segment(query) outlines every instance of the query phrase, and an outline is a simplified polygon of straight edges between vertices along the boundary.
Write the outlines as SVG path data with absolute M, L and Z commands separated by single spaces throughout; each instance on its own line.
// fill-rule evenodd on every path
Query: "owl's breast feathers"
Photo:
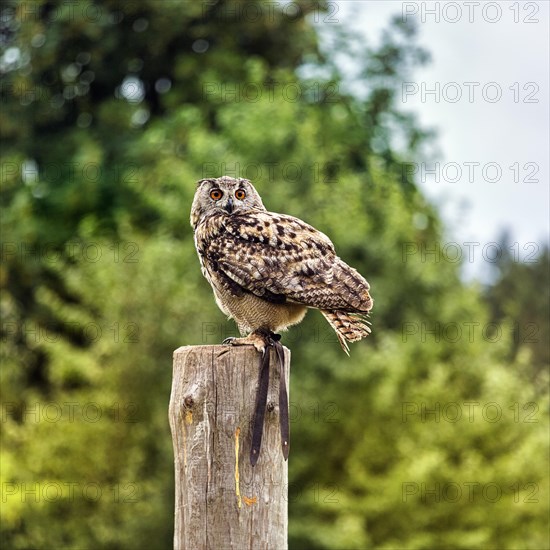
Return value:
M 209 282 L 219 291 L 229 292 L 233 297 L 243 297 L 247 292 L 274 304 L 289 302 L 324 310 L 339 310 L 351 313 L 366 313 L 373 307 L 367 281 L 355 270 L 342 261 L 336 254 L 332 243 L 327 236 L 299 219 L 290 216 L 258 210 L 250 213 L 231 216 L 220 214 L 205 217 L 195 228 L 195 238 L 198 251 Z

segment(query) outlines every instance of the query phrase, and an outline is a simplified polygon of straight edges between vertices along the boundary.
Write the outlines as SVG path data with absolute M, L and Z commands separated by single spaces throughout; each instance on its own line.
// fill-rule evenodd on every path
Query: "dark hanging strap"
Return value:
M 256 400 L 252 434 L 252 443 L 250 455 L 251 466 L 255 466 L 259 458 L 263 433 L 265 414 L 267 403 L 269 384 L 270 355 L 270 348 L 274 347 L 279 369 L 280 380 L 279 389 L 279 413 L 281 440 L 282 451 L 284 459 L 287 460 L 289 455 L 290 435 L 288 398 L 285 374 L 285 362 L 284 351 L 279 335 L 271 334 L 265 336 L 266 347 L 261 359 L 258 390 Z
M 256 399 L 252 437 L 252 445 L 250 455 L 251 466 L 255 466 L 259 457 L 262 439 L 265 413 L 268 395 L 269 379 L 270 345 L 266 345 L 261 361 L 259 380 L 259 385 Z
M 284 349 L 281 343 L 277 341 L 274 345 L 278 360 L 279 366 L 280 381 L 279 390 L 279 411 L 280 427 L 282 451 L 285 460 L 288 460 L 290 439 L 288 398 L 286 385 Z

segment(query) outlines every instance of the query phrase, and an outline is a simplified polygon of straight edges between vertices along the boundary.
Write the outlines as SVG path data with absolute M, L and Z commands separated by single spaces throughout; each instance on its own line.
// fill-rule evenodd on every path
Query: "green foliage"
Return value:
M 496 283 L 486 290 L 486 296 L 491 310 L 492 320 L 496 323 L 506 323 L 512 328 L 513 338 L 509 352 L 509 360 L 515 360 L 522 354 L 528 354 L 527 370 L 522 372 L 528 382 L 544 389 L 548 384 L 548 366 L 550 362 L 550 348 L 548 344 L 547 336 L 550 332 L 550 318 L 548 308 L 550 291 L 547 284 L 550 266 L 550 252 L 547 246 L 541 251 L 535 243 L 530 243 L 524 247 L 526 251 L 520 251 L 518 243 L 511 243 L 510 235 L 504 234 L 501 239 L 500 248 L 502 254 L 495 266 L 498 274 Z
M 508 262 L 484 304 L 481 289 L 461 282 L 457 264 L 428 262 L 404 252 L 443 236 L 438 213 L 403 175 L 403 163 L 412 161 L 427 134 L 396 108 L 399 79 L 427 56 L 414 45 L 414 28 L 395 23 L 378 50 L 360 48 L 343 34 L 333 37 L 341 51 L 354 57 L 362 95 L 351 95 L 329 56 L 318 53 L 315 30 L 307 14 L 317 9 L 315 3 L 301 2 L 298 17 L 260 9 L 261 19 L 252 21 L 223 3 L 144 2 L 123 4 L 107 1 L 78 3 L 71 15 L 63 3 L 37 2 L 34 17 L 24 15 L 25 3 L 12 3 L 4 46 L 20 48 L 21 58 L 5 70 L 2 122 L 2 375 L 2 540 L 11 548 L 125 548 L 170 547 L 173 527 L 173 461 L 167 414 L 171 377 L 171 351 L 184 344 L 218 343 L 236 330 L 218 310 L 199 269 L 188 219 L 196 179 L 238 171 L 254 180 L 268 209 L 299 216 L 331 236 L 340 255 L 369 279 L 375 301 L 372 338 L 354 345 L 349 360 L 317 311 L 283 337 L 292 352 L 292 449 L 290 457 L 290 546 L 296 548 L 548 548 L 547 383 L 542 345 L 549 294 L 543 294 L 545 263 L 521 266 Z M 504 330 L 499 339 L 482 328 L 512 321 L 539 323 L 541 344 L 535 347 Z M 397 131 L 405 136 L 405 152 L 397 150 L 391 139 Z

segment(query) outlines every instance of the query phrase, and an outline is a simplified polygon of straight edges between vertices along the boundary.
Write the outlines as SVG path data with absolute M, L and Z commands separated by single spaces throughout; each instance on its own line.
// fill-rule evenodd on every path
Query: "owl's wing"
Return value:
M 332 243 L 327 236 L 299 219 L 290 216 L 263 211 L 256 211 L 250 214 L 220 217 L 208 232 L 208 239 L 203 235 L 202 253 L 212 269 L 225 280 L 225 287 L 235 295 L 250 292 L 268 301 L 279 303 L 289 301 L 320 309 L 368 312 L 372 306 L 368 283 L 360 274 L 337 257 Z

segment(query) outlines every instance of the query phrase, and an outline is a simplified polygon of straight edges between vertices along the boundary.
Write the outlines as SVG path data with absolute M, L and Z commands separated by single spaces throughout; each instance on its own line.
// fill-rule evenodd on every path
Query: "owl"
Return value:
M 203 274 L 212 287 L 217 304 L 224 313 L 235 320 L 242 337 L 231 339 L 233 345 L 254 345 L 260 351 L 265 350 L 265 336 L 276 334 L 303 320 L 308 308 L 318 309 L 334 330 L 344 351 L 349 355 L 348 343 L 360 340 L 371 332 L 366 316 L 373 306 L 369 284 L 360 274 L 337 256 L 333 244 L 327 236 L 298 218 L 267 211 L 257 191 L 249 180 L 224 176 L 216 179 L 203 179 L 198 182 L 192 206 L 190 219 Z

